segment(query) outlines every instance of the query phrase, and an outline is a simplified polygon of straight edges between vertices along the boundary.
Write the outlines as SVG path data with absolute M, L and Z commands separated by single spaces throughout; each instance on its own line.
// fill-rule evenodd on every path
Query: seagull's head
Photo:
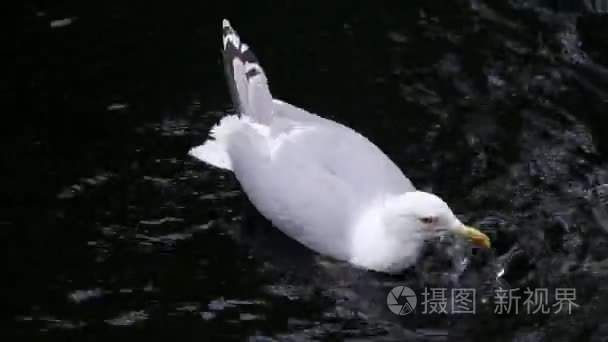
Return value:
M 419 191 L 412 191 L 388 200 L 385 206 L 386 211 L 385 222 L 387 229 L 396 236 L 400 236 L 405 239 L 411 238 L 412 234 L 416 234 L 426 239 L 451 233 L 466 239 L 477 245 L 485 247 L 490 247 L 490 240 L 487 235 L 475 228 L 464 225 L 454 214 L 447 204 L 439 197 L 430 193 Z

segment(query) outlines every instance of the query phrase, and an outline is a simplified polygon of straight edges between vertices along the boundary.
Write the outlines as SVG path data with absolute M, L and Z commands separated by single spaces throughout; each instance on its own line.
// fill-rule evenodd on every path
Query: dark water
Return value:
M 17 103 L 4 128 L 3 188 L 9 199 L 0 216 L 3 248 L 7 253 L 3 279 L 10 336 L 21 339 L 104 340 L 111 338 L 197 340 L 299 340 L 322 339 L 387 340 L 608 341 L 608 238 L 608 135 L 608 18 L 580 4 L 557 1 L 459 1 L 409 1 L 397 6 L 296 2 L 211 4 L 201 1 L 149 4 L 100 3 L 96 4 L 27 2 L 18 6 L 16 39 L 9 42 L 16 80 L 2 92 Z M 205 140 L 207 129 L 231 109 L 220 62 L 220 19 L 227 16 L 244 39 L 254 48 L 269 76 L 275 96 L 353 127 L 378 144 L 420 188 L 441 194 L 466 221 L 478 225 L 494 239 L 493 252 L 452 249 L 442 265 L 439 247 L 412 272 L 392 277 L 357 270 L 316 256 L 281 236 L 251 208 L 231 175 L 207 167 L 186 156 L 188 148 Z M 475 287 L 479 298 L 490 298 L 495 288 L 576 288 L 578 306 L 571 314 L 495 315 L 492 305 L 477 303 L 477 315 L 394 315 L 386 308 L 386 294 L 394 285 Z M 463 266 L 449 264 L 453 259 L 468 261 Z

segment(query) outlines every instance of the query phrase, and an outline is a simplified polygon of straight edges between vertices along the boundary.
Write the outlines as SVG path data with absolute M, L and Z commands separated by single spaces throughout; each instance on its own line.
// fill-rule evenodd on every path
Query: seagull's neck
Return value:
M 379 271 L 393 273 L 401 271 L 415 263 L 423 243 L 421 234 L 402 232 L 408 229 L 408 226 L 400 227 L 399 222 L 393 215 L 395 215 L 394 208 L 384 202 L 379 202 L 362 213 L 358 220 L 354 223 L 352 239 L 350 262 L 364 268 Z M 403 231 L 399 234 L 395 234 L 398 228 Z

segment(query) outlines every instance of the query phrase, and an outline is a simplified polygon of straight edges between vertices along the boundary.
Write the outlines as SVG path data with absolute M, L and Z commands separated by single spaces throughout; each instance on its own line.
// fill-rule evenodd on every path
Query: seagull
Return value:
M 416 263 L 425 240 L 449 234 L 459 236 L 477 245 L 490 248 L 490 239 L 478 229 L 464 225 L 441 198 L 431 193 L 418 191 L 398 167 L 374 144 L 353 129 L 274 98 L 270 91 L 266 74 L 249 46 L 243 43 L 227 19 L 222 22 L 223 42 L 223 59 L 228 86 L 237 114 L 224 116 L 210 131 L 209 137 L 203 144 L 190 149 L 189 155 L 214 167 L 233 172 L 242 189 L 255 208 L 277 228 L 288 236 L 318 253 L 368 270 L 389 273 L 398 273 Z

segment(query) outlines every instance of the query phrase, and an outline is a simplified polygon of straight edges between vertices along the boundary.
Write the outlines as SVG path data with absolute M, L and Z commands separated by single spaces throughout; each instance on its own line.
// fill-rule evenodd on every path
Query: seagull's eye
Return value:
M 434 222 L 435 220 L 435 218 L 433 217 L 423 217 L 419 219 L 421 220 L 420 221 L 425 224 L 430 224 Z

